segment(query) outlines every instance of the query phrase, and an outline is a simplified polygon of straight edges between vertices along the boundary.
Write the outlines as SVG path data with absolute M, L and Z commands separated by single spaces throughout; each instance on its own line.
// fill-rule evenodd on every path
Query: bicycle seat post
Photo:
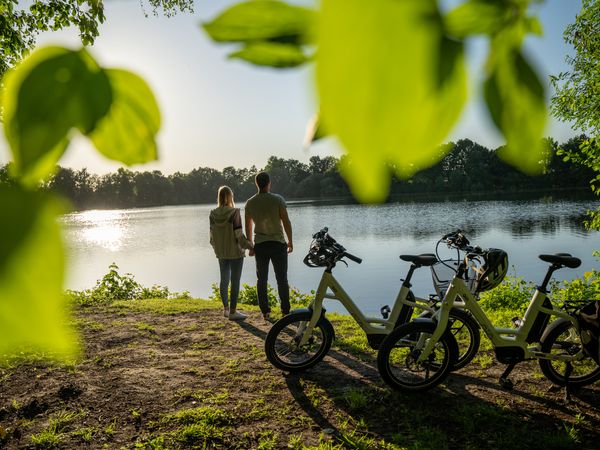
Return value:
M 403 279 L 403 285 L 407 287 L 407 288 L 411 288 L 412 286 L 410 282 L 415 270 L 420 267 L 421 266 L 419 266 L 415 264 L 411 264 L 409 270 L 405 279 Z
M 563 267 L 562 265 L 555 263 L 554 263 L 550 265 L 550 266 L 541 285 L 537 287 L 538 291 L 548 294 L 547 287 L 551 279 L 554 272 L 559 269 Z

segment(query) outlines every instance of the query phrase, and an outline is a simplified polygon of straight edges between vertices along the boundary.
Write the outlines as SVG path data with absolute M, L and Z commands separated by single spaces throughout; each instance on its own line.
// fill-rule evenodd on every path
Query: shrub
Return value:
M 118 266 L 113 262 L 109 267 L 109 272 L 102 277 L 102 279 L 98 280 L 94 288 L 81 291 L 77 291 L 67 290 L 67 295 L 71 298 L 74 303 L 81 305 L 104 304 L 110 303 L 116 300 L 133 300 L 157 298 L 165 299 L 170 298 L 191 298 L 189 292 L 178 293 L 176 292 L 170 292 L 168 288 L 164 286 L 154 285 L 151 287 L 144 287 L 134 279 L 133 275 L 129 273 L 122 275 L 118 272 Z

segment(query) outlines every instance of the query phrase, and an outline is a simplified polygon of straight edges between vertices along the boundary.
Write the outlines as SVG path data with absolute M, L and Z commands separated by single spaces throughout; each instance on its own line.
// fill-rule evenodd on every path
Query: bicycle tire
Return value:
M 385 338 L 380 347 L 377 358 L 378 370 L 383 380 L 392 388 L 396 390 L 417 392 L 427 390 L 441 383 L 450 373 L 456 361 L 458 350 L 458 346 L 453 335 L 447 332 L 441 337 L 426 363 L 416 363 L 419 351 L 416 347 L 421 338 L 426 339 L 435 332 L 436 324 L 431 322 L 419 322 L 415 321 L 401 326 L 395 329 Z M 435 372 L 430 377 L 431 371 Z
M 313 313 L 307 312 L 288 314 L 276 322 L 268 332 L 265 342 L 265 352 L 268 360 L 277 368 L 288 372 L 299 372 L 311 368 L 323 359 L 331 347 L 334 336 L 334 328 L 326 318 L 322 317 L 314 328 L 307 344 L 302 348 L 297 347 L 297 341 L 301 338 L 298 334 L 298 328 L 311 319 Z
M 575 354 L 581 350 L 581 346 L 579 334 L 574 326 L 570 321 L 563 319 L 558 319 L 549 326 L 540 341 L 542 352 L 549 353 L 553 350 L 557 350 L 557 354 Z M 569 378 L 569 384 L 572 386 L 586 386 L 600 379 L 600 366 L 589 356 L 577 361 L 572 361 L 573 371 Z M 567 383 L 564 374 L 564 369 L 565 363 L 555 360 L 540 359 L 539 364 L 544 376 L 556 385 L 563 386 Z M 561 374 L 560 368 L 563 369 Z M 560 339 L 563 335 L 564 339 Z
M 458 345 L 458 357 L 452 369 L 454 371 L 461 369 L 470 363 L 476 355 L 479 349 L 481 340 L 480 329 L 479 325 L 472 315 L 465 311 L 457 308 L 452 308 L 449 314 L 450 331 L 454 336 Z M 425 312 L 419 317 L 431 317 L 431 312 Z M 465 330 L 469 336 L 462 337 L 458 334 Z M 465 346 L 462 342 L 468 339 Z

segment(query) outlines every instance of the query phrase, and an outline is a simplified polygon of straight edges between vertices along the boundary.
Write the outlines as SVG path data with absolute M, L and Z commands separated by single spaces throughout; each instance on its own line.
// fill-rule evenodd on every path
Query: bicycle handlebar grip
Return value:
M 359 264 L 363 263 L 362 262 L 362 259 L 346 252 L 344 252 L 343 255 L 349 259 Z

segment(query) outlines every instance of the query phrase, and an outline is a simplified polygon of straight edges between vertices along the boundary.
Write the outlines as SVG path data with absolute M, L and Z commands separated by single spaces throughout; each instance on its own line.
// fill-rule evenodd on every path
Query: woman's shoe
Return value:
M 224 318 L 225 317 L 229 317 L 230 313 L 230 309 L 227 307 L 225 307 L 223 311 Z
M 229 320 L 241 321 L 246 319 L 247 316 L 237 311 L 234 312 L 229 314 L 228 316 Z
M 270 313 L 264 313 L 263 315 L 263 319 L 267 322 L 270 322 Z

